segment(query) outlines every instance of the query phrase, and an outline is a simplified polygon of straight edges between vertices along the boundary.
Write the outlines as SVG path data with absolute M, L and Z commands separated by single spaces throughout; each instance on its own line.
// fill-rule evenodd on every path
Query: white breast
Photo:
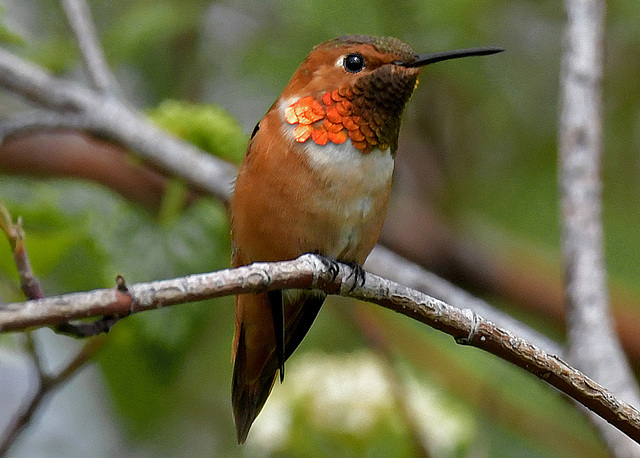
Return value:
M 376 148 L 366 154 L 354 147 L 350 139 L 341 144 L 329 142 L 325 145 L 317 145 L 310 137 L 305 143 L 296 143 L 302 147 L 296 149 L 305 155 L 309 165 L 322 179 L 324 186 L 320 189 L 315 189 L 313 195 L 309 196 L 319 208 L 329 209 L 333 215 L 340 215 L 343 221 L 337 239 L 334 253 L 324 253 L 336 257 L 357 249 L 363 234 L 371 230 L 371 221 L 378 220 L 381 215 L 373 214 L 374 206 L 380 213 L 381 207 L 374 203 L 381 198 L 386 202 L 394 166 L 394 161 L 389 148 L 382 150 Z M 285 135 L 290 141 L 295 142 L 293 131 L 296 126 L 288 124 L 284 118 L 284 110 L 297 100 L 295 98 L 280 102 L 279 110 Z
M 359 195 L 365 194 L 373 195 L 387 188 L 393 174 L 394 162 L 390 149 L 381 150 L 377 148 L 366 154 L 354 147 L 350 139 L 341 144 L 336 144 L 329 142 L 325 145 L 319 145 L 309 139 L 300 145 L 302 145 L 310 166 L 323 177 L 330 186 L 347 187 L 356 189 Z M 296 98 L 281 101 L 279 109 L 286 137 L 294 143 L 293 131 L 296 126 L 287 123 L 284 118 L 284 110 L 298 99 Z

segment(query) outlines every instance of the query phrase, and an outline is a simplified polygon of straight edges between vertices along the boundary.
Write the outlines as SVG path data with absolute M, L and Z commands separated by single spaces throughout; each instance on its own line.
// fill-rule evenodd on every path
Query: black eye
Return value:
M 357 73 L 363 70 L 365 66 L 364 58 L 361 54 L 355 53 L 351 53 L 344 57 L 343 64 L 344 68 L 349 72 L 353 73 Z

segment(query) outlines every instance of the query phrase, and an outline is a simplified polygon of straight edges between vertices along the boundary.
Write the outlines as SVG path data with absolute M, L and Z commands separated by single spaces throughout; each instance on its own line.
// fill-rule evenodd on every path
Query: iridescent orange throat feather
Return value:
M 397 141 L 402 111 L 418 83 L 418 71 L 401 70 L 394 67 L 388 67 L 371 74 L 365 75 L 352 85 L 344 85 L 337 89 L 326 92 L 318 99 L 308 96 L 301 98 L 285 109 L 285 121 L 292 125 L 296 125 L 293 134 L 296 141 L 302 143 L 310 139 L 318 145 L 326 145 L 329 141 L 340 145 L 350 138 L 354 147 L 366 154 L 371 152 L 372 148 L 377 147 L 384 150 L 390 147 L 393 153 L 397 148 Z

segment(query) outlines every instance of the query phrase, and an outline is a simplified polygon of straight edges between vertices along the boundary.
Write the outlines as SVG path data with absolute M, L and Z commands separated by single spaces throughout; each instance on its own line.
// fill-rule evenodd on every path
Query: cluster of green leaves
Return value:
M 174 100 L 165 100 L 149 113 L 149 117 L 161 127 L 179 137 L 186 139 L 204 151 L 225 160 L 235 163 L 239 163 L 244 153 L 248 139 L 235 119 L 224 110 L 216 105 L 196 105 Z

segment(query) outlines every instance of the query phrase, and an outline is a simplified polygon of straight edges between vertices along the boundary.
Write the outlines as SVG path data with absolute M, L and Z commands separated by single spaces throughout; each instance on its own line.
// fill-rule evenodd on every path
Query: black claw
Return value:
M 364 269 L 361 265 L 354 261 L 345 264 L 352 268 L 352 272 L 348 278 L 354 277 L 354 282 L 349 291 L 352 291 L 358 286 L 362 287 L 365 282 L 365 275 L 366 273 Z
M 351 267 L 352 271 L 348 278 L 354 278 L 354 283 L 350 289 L 352 291 L 359 286 L 363 286 L 365 282 L 365 271 L 363 267 L 355 261 L 345 262 L 340 261 L 328 256 L 318 253 L 312 253 L 320 260 L 328 271 L 331 277 L 331 282 L 336 279 L 339 272 L 339 267 L 340 263 L 344 264 Z
M 335 259 L 331 257 L 317 253 L 312 253 L 318 257 L 318 258 L 323 264 L 328 271 L 331 277 L 332 283 L 336 279 L 339 272 L 339 262 Z
M 285 345 L 285 333 L 284 310 L 284 304 L 281 290 L 274 290 L 267 293 L 272 315 L 273 327 L 274 325 L 276 359 L 277 359 L 280 375 L 280 382 L 284 380 Z

